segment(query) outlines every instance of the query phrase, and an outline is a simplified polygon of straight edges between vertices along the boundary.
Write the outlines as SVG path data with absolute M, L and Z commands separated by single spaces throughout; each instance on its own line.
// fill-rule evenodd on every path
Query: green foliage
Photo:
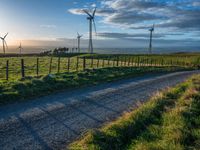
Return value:
M 46 95 L 50 93 L 65 89 L 78 87 L 92 85 L 101 83 L 106 82 L 108 82 L 124 78 L 132 77 L 141 75 L 150 72 L 170 72 L 174 69 L 166 67 L 138 67 L 134 68 L 130 67 L 115 67 L 113 68 L 90 69 L 84 70 L 86 71 L 72 72 L 68 72 L 57 74 L 50 74 L 45 76 L 35 77 L 27 77 L 23 79 L 11 81 L 4 81 L 0 82 L 0 92 L 1 90 L 0 99 L 0 104 L 5 104 L 5 103 L 24 100 L 32 98 L 39 96 Z M 184 68 L 177 68 L 176 66 L 176 71 L 186 69 Z
M 87 133 L 82 139 L 75 142 L 71 144 L 70 149 L 91 150 L 111 150 L 109 149 L 118 150 L 128 149 L 133 150 L 169 150 L 200 149 L 200 110 L 199 112 L 200 104 L 200 76 L 198 75 L 176 87 L 164 92 L 159 95 L 152 98 L 151 100 L 132 112 L 126 114 L 117 120 L 109 124 L 98 130 Z

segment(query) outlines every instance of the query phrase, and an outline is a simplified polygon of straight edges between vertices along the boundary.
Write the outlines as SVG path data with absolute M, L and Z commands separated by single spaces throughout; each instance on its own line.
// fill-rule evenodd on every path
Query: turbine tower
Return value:
M 96 28 L 95 19 L 96 7 L 91 14 L 88 10 L 84 10 L 82 11 L 88 15 L 87 19 L 89 20 L 89 53 L 91 53 L 92 55 L 93 51 L 93 47 L 92 34 L 92 26 L 94 25 L 95 32 L 96 32 Z
M 82 36 L 83 38 L 83 35 L 80 35 L 77 31 L 77 38 L 78 42 L 77 40 L 78 44 L 78 51 L 80 54 L 80 40 Z
M 23 48 L 21 42 L 20 43 L 20 44 L 18 48 L 20 53 L 20 55 L 21 55 Z
M 4 37 L 0 37 L 0 39 L 2 40 L 3 48 L 3 52 L 5 56 L 6 51 L 6 47 L 8 49 L 7 43 L 6 40 L 5 40 L 8 34 L 8 32 Z
M 152 54 L 152 40 L 154 29 L 155 28 L 153 23 L 153 27 L 149 29 L 150 33 L 150 37 L 149 50 L 149 54 Z

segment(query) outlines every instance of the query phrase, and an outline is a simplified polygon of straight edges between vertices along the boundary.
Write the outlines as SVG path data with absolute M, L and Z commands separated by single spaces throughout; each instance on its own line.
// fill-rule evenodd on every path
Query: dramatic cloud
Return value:
M 185 30 L 185 27 L 196 31 L 200 30 L 200 19 L 199 15 L 200 13 L 200 9 L 196 9 L 200 6 L 200 2 L 195 0 L 172 1 L 166 0 L 167 1 L 151 0 L 106 0 L 101 3 L 101 7 L 97 10 L 97 15 L 103 17 L 103 23 L 109 24 L 116 25 L 120 27 L 133 28 L 138 28 L 138 29 L 148 27 L 154 23 L 159 25 L 156 27 L 165 28 L 167 27 L 179 30 Z M 82 14 L 81 10 L 75 9 L 71 9 L 70 12 L 74 14 Z

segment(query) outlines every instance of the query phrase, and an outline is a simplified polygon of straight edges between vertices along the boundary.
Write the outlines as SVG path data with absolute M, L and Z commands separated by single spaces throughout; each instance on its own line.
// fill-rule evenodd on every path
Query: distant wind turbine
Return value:
M 4 37 L 0 37 L 1 41 L 2 39 L 3 47 L 3 52 L 5 56 L 6 50 L 7 49 L 8 49 L 7 43 L 6 40 L 5 40 L 8 34 L 8 32 Z
M 77 37 L 78 47 L 78 51 L 80 54 L 80 40 L 82 36 L 83 38 L 83 35 L 80 35 L 77 31 Z
M 21 56 L 23 48 L 21 42 L 20 43 L 20 44 L 18 48 L 17 48 L 19 51 Z
M 96 32 L 96 28 L 95 19 L 96 7 L 93 11 L 93 13 L 91 13 L 87 10 L 83 10 L 83 12 L 84 12 L 88 15 L 87 19 L 89 20 L 89 52 L 92 53 L 93 53 L 93 48 L 92 33 L 92 25 L 94 25 L 95 32 Z
M 153 34 L 155 27 L 153 23 L 153 27 L 149 29 L 150 33 L 150 37 L 149 50 L 149 54 L 152 54 L 152 42 Z

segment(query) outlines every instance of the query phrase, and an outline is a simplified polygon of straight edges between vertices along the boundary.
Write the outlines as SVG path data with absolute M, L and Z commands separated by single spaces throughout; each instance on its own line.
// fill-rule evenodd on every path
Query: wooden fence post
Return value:
M 49 70 L 49 74 L 51 74 L 52 64 L 53 57 L 51 57 L 50 60 Z
M 76 70 L 77 71 L 78 71 L 79 63 L 79 57 L 77 57 Z
M 109 68 L 110 64 L 110 57 L 108 57 L 108 64 L 107 64 Z
M 105 63 L 105 61 L 103 57 L 103 62 L 102 66 L 104 69 Z
M 67 70 L 69 73 L 70 69 L 70 57 L 68 57 L 68 61 Z
M 140 64 L 140 57 L 138 55 L 138 65 L 137 65 L 139 68 Z
M 93 56 L 91 56 L 91 68 L 93 68 Z
M 7 60 L 6 63 L 6 80 L 9 80 L 9 60 Z
M 134 57 L 132 55 L 131 60 L 131 65 L 133 68 Z
M 97 58 L 97 68 L 99 68 L 99 58 Z
M 36 67 L 36 72 L 38 78 L 39 75 L 39 58 L 37 58 Z
M 121 57 L 121 61 L 120 66 L 123 66 L 123 57 Z
M 119 65 L 119 56 L 117 56 L 117 68 Z
M 58 68 L 57 72 L 60 73 L 60 55 L 58 58 Z
M 162 62 L 161 66 L 164 66 L 164 60 L 162 58 Z
M 84 72 L 86 68 L 86 59 L 87 58 L 83 57 L 83 68 Z
M 24 59 L 21 59 L 21 73 L 23 79 L 25 76 L 24 61 Z
M 150 66 L 152 66 L 153 61 L 151 57 L 150 60 Z

